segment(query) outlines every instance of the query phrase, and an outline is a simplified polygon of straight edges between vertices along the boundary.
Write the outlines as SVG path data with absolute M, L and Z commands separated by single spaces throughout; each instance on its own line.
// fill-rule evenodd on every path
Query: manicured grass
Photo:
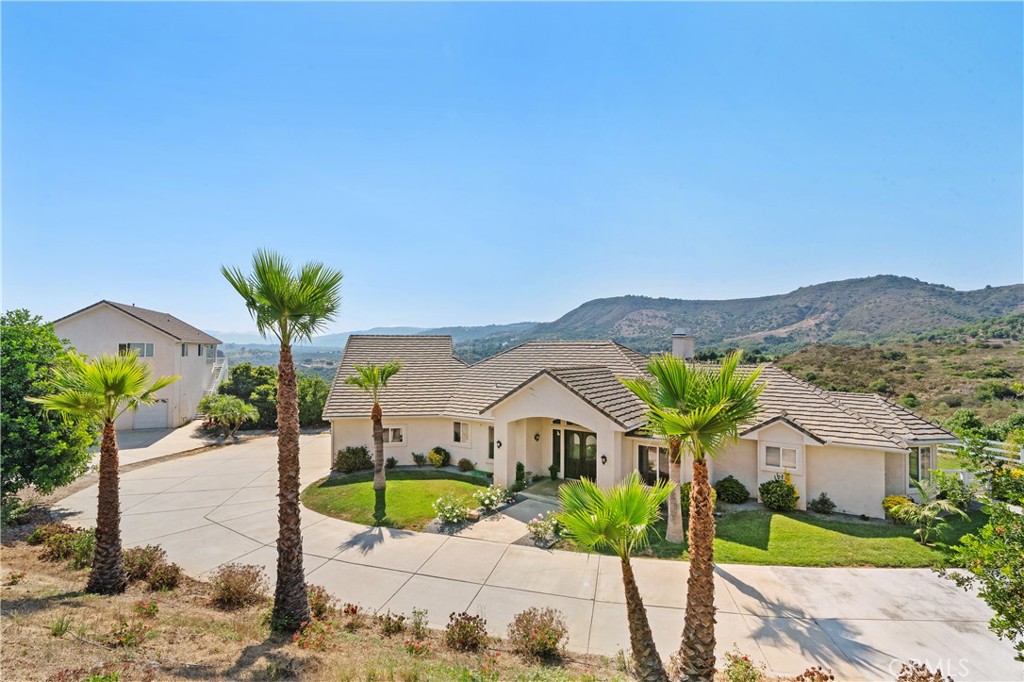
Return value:
M 985 524 L 987 516 L 981 512 L 972 512 L 969 520 L 952 520 L 931 546 L 924 546 L 917 542 L 910 527 L 824 518 L 803 512 L 777 513 L 766 510 L 748 510 L 725 514 L 716 520 L 715 563 L 808 566 L 928 567 L 941 564 L 951 545 L 955 545 L 961 536 L 975 531 Z M 671 559 L 687 559 L 686 544 L 671 544 L 664 540 L 665 524 L 661 521 L 649 552 L 657 557 Z
M 387 515 L 382 525 L 419 531 L 435 517 L 433 503 L 445 493 L 452 492 L 469 499 L 473 492 L 490 484 L 485 478 L 429 469 L 419 470 L 393 470 L 387 472 L 386 503 Z M 302 494 L 302 502 L 311 509 L 323 514 L 366 525 L 376 525 L 374 519 L 375 494 L 372 486 L 373 472 L 364 472 L 341 478 L 323 479 L 307 487 Z

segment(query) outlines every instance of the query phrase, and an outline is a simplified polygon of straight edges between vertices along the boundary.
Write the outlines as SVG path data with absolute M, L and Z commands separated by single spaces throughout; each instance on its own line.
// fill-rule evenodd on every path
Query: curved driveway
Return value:
M 816 663 L 833 668 L 841 680 L 894 680 L 899 660 L 925 659 L 959 680 L 1023 680 L 1024 674 L 1009 645 L 987 631 L 988 609 L 982 601 L 924 569 L 826 569 L 723 565 L 717 568 L 716 590 L 719 654 L 735 645 L 779 674 L 795 674 Z M 614 558 L 533 548 L 484 540 L 364 527 L 302 509 L 305 564 L 309 582 L 324 585 L 342 602 L 354 602 L 370 609 L 409 613 L 412 608 L 428 608 L 432 626 L 443 627 L 451 611 L 481 612 L 494 634 L 501 634 L 514 614 L 534 605 L 561 609 L 570 628 L 570 649 L 609 656 L 629 646 L 618 561 Z M 276 439 L 262 438 L 132 471 L 122 476 L 123 537 L 126 545 L 158 544 L 188 572 L 201 578 L 224 562 L 260 564 L 273 577 L 276 559 Z M 666 657 L 677 648 L 682 627 L 687 563 L 638 558 L 635 568 L 659 647 Z M 329 435 L 302 436 L 302 482 L 305 486 L 328 473 Z M 95 522 L 96 490 L 94 486 L 64 499 L 56 505 L 84 526 Z

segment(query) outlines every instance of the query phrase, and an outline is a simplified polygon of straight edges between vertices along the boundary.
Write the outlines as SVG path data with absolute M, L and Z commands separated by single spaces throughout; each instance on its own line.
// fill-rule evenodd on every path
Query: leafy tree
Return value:
M 272 429 L 276 427 L 277 415 L 276 397 L 277 371 L 273 366 L 255 366 L 250 363 L 241 363 L 230 368 L 228 378 L 217 388 L 220 394 L 234 396 L 248 403 L 258 410 L 259 416 L 257 420 L 250 422 L 251 428 Z
M 324 422 L 322 415 L 330 387 L 329 383 L 321 377 L 314 375 L 303 375 L 298 378 L 299 415 L 300 425 L 306 427 L 321 426 Z
M 557 517 L 565 533 L 585 549 L 611 549 L 620 559 L 626 603 L 631 648 L 638 678 L 644 682 L 667 682 L 668 677 L 655 643 L 641 595 L 636 582 L 630 559 L 631 553 L 648 547 L 650 529 L 660 517 L 660 507 L 668 498 L 675 485 L 662 479 L 652 488 L 644 484 L 637 471 L 630 478 L 610 488 L 602 490 L 588 479 L 567 482 L 558 489 L 563 510 Z
M 100 454 L 97 523 L 92 567 L 86 590 L 93 593 L 114 594 L 124 592 L 127 582 L 123 564 L 120 525 L 118 448 L 114 421 L 124 413 L 155 402 L 158 391 L 178 380 L 179 376 L 163 376 L 151 382 L 152 366 L 133 353 L 126 355 L 102 355 L 90 361 L 76 355 L 69 356 L 69 364 L 55 370 L 52 384 L 53 394 L 28 398 L 48 411 L 78 419 L 87 419 L 102 424 Z
M 70 366 L 69 352 L 55 334 L 51 325 L 24 309 L 8 311 L 0 320 L 0 427 L 3 445 L 3 465 L 0 469 L 0 504 L 12 504 L 18 492 L 30 486 L 44 494 L 69 483 L 85 472 L 92 456 L 88 449 L 95 443 L 96 433 L 89 419 L 77 416 L 61 419 L 47 415 L 41 405 L 24 399 L 28 397 L 40 397 L 48 392 L 54 371 Z
M 371 417 L 375 450 L 374 465 L 374 480 L 373 484 L 376 500 L 374 517 L 379 524 L 386 516 L 386 503 L 385 498 L 386 480 L 383 449 L 382 409 L 379 403 L 380 397 L 386 387 L 389 380 L 401 370 L 402 362 L 394 361 L 378 365 L 354 365 L 356 374 L 346 377 L 345 382 L 362 390 L 370 396 L 372 402 Z
M 969 589 L 976 584 L 979 588 L 979 595 L 989 606 L 995 614 L 989 622 L 990 629 L 1000 637 L 1011 641 L 1017 652 L 1016 659 L 1024 662 L 1024 516 L 1009 509 L 1006 504 L 998 503 L 989 507 L 990 521 L 975 534 L 962 536 L 957 547 L 953 548 L 952 565 L 965 569 L 969 573 L 949 572 L 945 576 L 965 589 Z
M 233 437 L 243 423 L 258 420 L 259 412 L 253 407 L 235 396 L 215 394 L 204 397 L 199 404 L 199 410 L 221 427 L 224 437 Z
M 683 635 L 679 655 L 679 676 L 686 680 L 710 682 L 714 677 L 715 663 L 713 544 L 715 529 L 713 511 L 712 488 L 709 481 L 707 459 L 716 455 L 727 441 L 737 436 L 739 424 L 752 420 L 758 410 L 758 397 L 764 387 L 757 385 L 760 368 L 740 374 L 736 371 L 742 355 L 738 352 L 726 357 L 718 370 L 691 365 L 673 356 L 665 356 L 664 372 L 670 375 L 669 380 L 679 394 L 685 396 L 681 408 L 650 406 L 650 421 L 659 423 L 658 427 L 668 438 L 679 437 L 694 459 L 690 500 L 688 541 L 690 556 L 687 598 Z
M 244 300 L 262 336 L 272 335 L 281 343 L 276 392 L 279 484 L 279 526 L 277 576 L 271 626 L 276 630 L 293 631 L 310 618 L 307 592 L 303 568 L 299 500 L 299 406 L 296 375 L 292 353 L 292 341 L 310 340 L 336 317 L 340 304 L 341 273 L 316 262 L 305 263 L 298 271 L 281 255 L 261 248 L 253 256 L 251 273 L 247 275 L 237 268 L 222 267 L 222 273 Z

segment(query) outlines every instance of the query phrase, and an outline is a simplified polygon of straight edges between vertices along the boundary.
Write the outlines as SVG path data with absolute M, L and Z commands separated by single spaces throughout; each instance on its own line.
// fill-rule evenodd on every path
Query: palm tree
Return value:
M 677 675 L 687 680 L 710 682 L 714 677 L 715 654 L 715 622 L 713 546 L 715 528 L 707 459 L 715 455 L 728 440 L 737 437 L 739 425 L 752 419 L 758 411 L 758 397 L 764 387 L 756 384 L 761 371 L 757 369 L 742 376 L 736 372 L 742 353 L 736 352 L 726 357 L 717 372 L 687 365 L 683 359 L 664 355 L 662 368 L 668 380 L 682 399 L 681 406 L 671 407 L 650 404 L 649 420 L 659 432 L 670 438 L 678 437 L 693 457 L 693 471 L 690 502 L 688 544 L 690 557 L 686 611 Z
M 665 409 L 685 410 L 691 373 L 677 371 L 678 358 L 670 355 L 660 355 L 651 359 L 646 369 L 653 379 L 641 378 L 620 378 L 621 382 L 641 399 L 649 408 L 658 407 Z M 664 438 L 668 446 L 669 462 L 669 479 L 681 488 L 681 468 L 682 436 L 670 436 L 664 432 L 662 421 L 649 414 L 648 425 L 649 432 Z M 681 543 L 685 540 L 680 495 L 676 489 L 669 498 L 666 538 L 671 543 Z
M 278 517 L 279 527 L 277 573 L 274 604 L 271 621 L 273 629 L 292 632 L 309 619 L 308 598 L 303 570 L 299 496 L 299 419 L 296 377 L 291 347 L 293 341 L 311 340 L 314 334 L 322 332 L 328 322 L 334 319 L 340 306 L 339 289 L 343 274 L 317 262 L 308 262 L 296 271 L 286 259 L 276 252 L 260 249 L 253 256 L 251 274 L 245 276 L 239 268 L 222 267 L 220 271 L 242 297 L 262 336 L 273 335 L 280 343 L 277 392 L 279 503 Z
M 940 491 L 934 483 L 929 482 L 924 484 L 914 479 L 912 482 L 921 497 L 921 503 L 905 502 L 893 511 L 893 515 L 902 521 L 917 526 L 914 532 L 921 544 L 927 545 L 932 533 L 949 524 L 944 518 L 949 515 L 955 514 L 965 519 L 969 518 L 967 514 L 959 508 L 950 500 L 939 497 Z
M 569 482 L 559 487 L 559 496 L 563 510 L 557 517 L 566 534 L 577 542 L 582 548 L 590 550 L 611 549 L 620 559 L 624 587 L 631 646 L 637 677 L 644 682 L 667 682 L 668 678 L 662 661 L 657 651 L 645 608 L 633 573 L 630 558 L 632 552 L 643 549 L 648 545 L 651 526 L 660 518 L 660 507 L 673 491 L 673 484 L 664 480 L 651 487 L 645 485 L 636 471 L 630 478 L 610 488 L 601 490 L 588 478 Z
M 386 482 L 384 459 L 382 416 L 382 409 L 379 402 L 381 394 L 386 387 L 388 382 L 402 367 L 402 363 L 397 360 L 379 365 L 354 365 L 356 374 L 345 378 L 346 383 L 359 388 L 368 394 L 372 401 L 371 416 L 375 451 L 374 464 L 374 478 L 373 485 L 376 500 L 374 516 L 378 523 L 382 522 L 386 516 L 385 494 Z
M 53 382 L 55 390 L 53 394 L 27 400 L 39 403 L 47 410 L 69 417 L 84 417 L 98 422 L 101 426 L 98 502 L 94 556 L 86 590 L 93 593 L 114 594 L 124 592 L 127 582 L 123 564 L 120 525 L 118 447 L 114 422 L 123 414 L 156 402 L 156 393 L 177 380 L 179 376 L 164 376 L 151 382 L 152 370 L 149 363 L 140 361 L 135 353 L 123 355 L 102 355 L 90 361 L 72 353 L 68 366 L 55 368 Z

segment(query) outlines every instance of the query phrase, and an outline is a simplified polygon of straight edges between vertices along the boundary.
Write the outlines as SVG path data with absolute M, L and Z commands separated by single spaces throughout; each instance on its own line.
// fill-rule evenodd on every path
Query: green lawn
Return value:
M 987 516 L 980 512 L 972 512 L 969 520 L 952 520 L 931 546 L 924 546 L 917 542 L 910 527 L 822 518 L 802 512 L 776 513 L 765 510 L 749 510 L 725 514 L 716 520 L 715 559 L 717 563 L 812 566 L 930 567 L 941 563 L 950 547 L 964 534 L 974 532 L 986 523 Z M 654 556 L 671 559 L 687 559 L 686 545 L 664 542 L 665 522 L 657 525 L 657 536 L 649 549 Z
M 486 478 L 427 469 L 423 470 L 388 470 L 386 494 L 387 515 L 382 525 L 419 531 L 436 516 L 431 505 L 444 494 L 450 491 L 470 499 L 473 492 L 490 484 Z M 375 501 L 371 471 L 340 478 L 325 478 L 307 487 L 302 494 L 302 502 L 311 509 L 326 515 L 368 525 L 375 525 L 373 516 Z

